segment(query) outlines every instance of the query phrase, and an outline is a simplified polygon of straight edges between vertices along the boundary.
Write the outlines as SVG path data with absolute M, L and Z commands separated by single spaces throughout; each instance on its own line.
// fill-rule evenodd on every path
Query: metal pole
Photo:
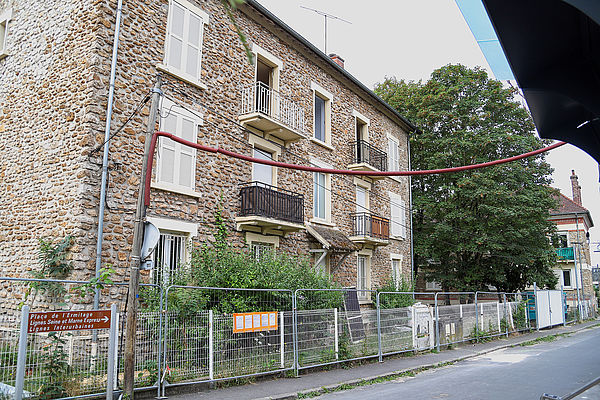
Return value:
M 14 400 L 22 400 L 23 394 L 27 347 L 27 331 L 30 307 L 26 305 L 22 307 L 21 318 L 18 351 L 16 377 Z
M 280 354 L 281 368 L 284 369 L 285 367 L 285 344 L 284 323 L 284 313 L 282 310 L 280 313 L 280 350 L 281 356 Z
M 209 310 L 209 379 L 210 381 L 214 380 L 214 329 L 213 310 Z
M 379 362 L 383 362 L 382 347 L 381 326 L 381 319 L 380 298 L 380 292 L 377 292 L 376 296 L 377 318 L 377 324 L 378 346 L 378 354 Z
M 539 328 L 540 323 L 539 318 L 539 314 L 537 298 L 537 286 L 535 282 L 534 283 L 534 303 L 535 309 L 534 307 L 536 319 L 536 331 L 537 331 L 541 330 Z
M 159 74 L 153 93 L 152 102 L 146 132 L 144 148 L 144 154 L 142 162 L 142 168 L 139 185 L 137 204 L 134 225 L 134 233 L 131 258 L 130 275 L 126 315 L 126 324 L 124 358 L 124 395 L 130 399 L 134 397 L 135 351 L 139 282 L 139 277 L 140 257 L 144 224 L 145 210 L 144 201 L 145 183 L 151 140 L 156 127 L 155 127 L 158 111 L 162 80 Z
M 298 377 L 299 375 L 298 347 L 298 332 L 297 309 L 297 294 L 298 290 L 295 290 L 292 299 L 292 317 L 293 339 L 294 361 L 294 368 L 295 376 Z
M 574 256 L 576 288 L 578 303 L 578 318 L 580 322 L 582 319 L 582 315 L 583 307 L 582 309 L 581 299 L 584 295 L 583 290 L 580 297 L 580 286 L 582 290 L 583 288 L 583 281 L 581 272 L 582 268 L 581 264 L 582 263 L 578 263 L 578 250 L 579 236 L 578 219 L 578 215 L 576 212 L 576 227 L 577 243 L 575 243 L 574 250 L 575 252 Z M 578 264 L 579 264 L 579 274 L 577 271 Z
M 434 296 L 435 318 L 435 326 L 436 348 L 439 353 L 440 350 L 440 342 L 439 321 L 439 314 L 438 297 L 438 293 L 440 292 L 436 292 Z M 413 323 L 414 325 L 414 320 Z
M 414 264 L 414 256 L 413 233 L 413 213 L 412 184 L 412 176 L 408 176 L 409 184 L 408 188 L 409 190 L 409 205 L 410 227 L 410 245 L 411 267 L 411 284 L 413 292 L 413 300 L 416 298 L 414 293 L 415 287 Z M 410 138 L 407 134 L 407 141 L 408 163 L 408 170 L 411 171 L 411 155 Z
M 565 326 L 567 325 L 566 316 L 566 304 L 563 285 L 561 285 L 561 296 L 562 310 L 563 326 Z
M 334 343 L 335 357 L 337 361 L 339 358 L 339 341 L 338 314 L 338 307 L 334 308 L 334 335 L 335 335 L 334 339 Z
M 109 342 L 107 366 L 107 371 L 106 400 L 112 400 L 114 393 L 114 380 L 115 360 L 117 337 L 117 328 L 116 305 L 117 304 L 113 303 L 110 309 L 111 313 L 111 317 L 109 335 Z
M 479 293 L 475 292 L 475 312 L 476 322 L 475 326 L 476 338 L 476 342 L 479 343 L 479 311 L 477 306 L 478 304 L 477 300 L 478 294 Z
M 155 289 L 159 291 L 159 335 L 158 347 L 157 368 L 158 373 L 157 380 L 158 378 L 157 387 L 157 398 L 161 398 L 161 373 L 162 367 L 161 363 L 162 351 L 162 343 L 163 337 L 162 339 L 163 332 L 162 328 L 163 320 L 163 291 L 160 286 L 156 286 Z
M 95 277 L 98 278 L 100 273 L 102 252 L 103 234 L 104 217 L 106 197 L 106 191 L 108 171 L 108 159 L 110 143 L 110 136 L 116 74 L 117 61 L 122 9 L 122 0 L 118 0 L 115 27 L 112 56 L 109 85 L 109 89 L 105 127 L 103 158 L 102 166 L 101 187 L 99 209 L 97 241 L 95 271 Z M 99 289 L 95 288 L 93 308 L 98 310 L 100 293 Z M 97 339 L 97 330 L 93 330 L 93 334 L 94 344 Z
M 506 331 L 506 336 L 508 339 L 509 333 L 509 315 L 508 313 L 509 311 L 506 294 L 505 292 L 503 295 L 504 304 L 504 308 Z
M 327 56 L 328 55 L 327 52 L 327 15 L 324 15 L 325 20 L 324 23 L 324 52 Z

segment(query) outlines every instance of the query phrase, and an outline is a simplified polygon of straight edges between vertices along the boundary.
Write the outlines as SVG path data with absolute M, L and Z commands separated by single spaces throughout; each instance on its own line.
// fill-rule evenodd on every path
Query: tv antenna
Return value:
M 340 17 L 315 9 L 307 7 L 301 5 L 300 7 L 314 12 L 324 17 L 324 53 L 327 54 L 327 22 L 328 18 L 338 20 L 345 22 L 349 24 L 353 24 L 351 22 L 344 19 Z

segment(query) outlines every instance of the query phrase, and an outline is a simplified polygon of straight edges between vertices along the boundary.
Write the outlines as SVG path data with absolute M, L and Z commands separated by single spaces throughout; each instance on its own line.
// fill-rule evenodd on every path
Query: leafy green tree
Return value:
M 540 286 L 552 287 L 557 283 L 551 268 L 557 257 L 548 239 L 555 226 L 548 221 L 549 211 L 555 204 L 549 184 L 552 170 L 542 154 L 511 163 L 470 171 L 414 177 L 412 181 L 415 252 L 415 263 L 426 279 L 440 282 L 444 290 L 462 291 L 485 290 L 490 284 L 500 291 L 515 292 L 535 282 Z M 548 145 L 536 136 L 531 116 L 515 98 L 515 89 L 503 87 L 501 82 L 489 78 L 482 68 L 470 69 L 461 65 L 447 65 L 434 71 L 427 82 L 406 81 L 388 78 L 376 86 L 376 93 L 421 129 L 410 136 L 412 169 L 435 169 L 479 163 L 513 156 Z

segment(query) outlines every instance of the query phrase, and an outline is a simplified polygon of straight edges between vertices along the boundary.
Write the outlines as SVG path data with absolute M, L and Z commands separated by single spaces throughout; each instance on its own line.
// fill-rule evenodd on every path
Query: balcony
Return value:
M 304 110 L 294 102 L 284 97 L 278 92 L 261 82 L 255 84 L 242 90 L 242 109 L 239 118 L 241 124 L 245 126 L 249 126 L 264 132 L 266 136 L 271 136 L 279 139 L 287 143 L 293 142 L 305 138 L 304 115 Z
M 348 169 L 362 171 L 387 171 L 388 162 L 386 153 L 378 149 L 365 140 L 358 140 L 351 143 L 353 153 L 352 164 L 348 166 Z M 385 177 L 375 176 L 372 179 L 382 179 Z
M 568 247 L 564 248 L 557 248 L 556 250 L 559 262 L 560 261 L 573 261 L 575 260 L 573 247 Z
M 353 221 L 353 234 L 349 239 L 356 243 L 368 244 L 376 246 L 387 245 L 389 241 L 389 219 L 374 215 L 374 214 L 364 212 L 360 213 L 350 214 Z
M 283 189 L 259 182 L 251 182 L 243 185 L 240 191 L 240 195 L 241 207 L 240 216 L 236 218 L 238 230 L 246 230 L 266 234 L 270 233 L 277 234 L 283 234 L 298 231 L 304 228 L 304 199 L 302 195 Z

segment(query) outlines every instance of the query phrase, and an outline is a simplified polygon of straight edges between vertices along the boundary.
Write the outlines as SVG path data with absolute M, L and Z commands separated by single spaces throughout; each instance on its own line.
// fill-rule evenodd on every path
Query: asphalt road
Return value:
M 346 400 L 387 399 L 424 399 L 497 400 L 539 399 L 542 393 L 564 396 L 600 376 L 600 328 L 594 328 L 551 342 L 544 342 L 534 345 L 500 350 L 449 366 L 421 373 L 416 376 L 324 395 L 317 399 Z M 596 386 L 576 399 L 600 399 L 600 387 Z

